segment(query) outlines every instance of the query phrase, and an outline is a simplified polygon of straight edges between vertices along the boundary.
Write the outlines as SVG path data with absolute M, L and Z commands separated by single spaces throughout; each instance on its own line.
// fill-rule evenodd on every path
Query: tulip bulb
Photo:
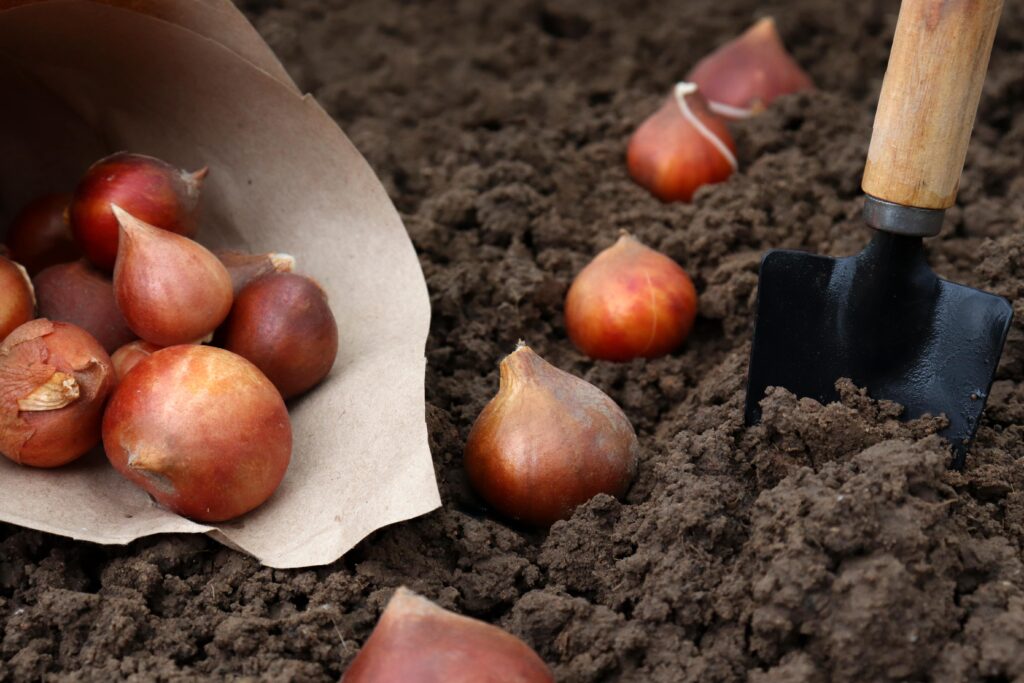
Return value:
M 118 252 L 119 223 L 110 206 L 116 205 L 148 224 L 179 234 L 191 236 L 197 231 L 195 215 L 202 183 L 208 172 L 206 168 L 190 173 L 155 158 L 143 155 L 120 152 L 100 160 L 90 167 L 76 189 L 69 210 L 70 222 L 75 239 L 89 260 L 97 267 L 107 272 L 113 270 Z
M 325 293 L 317 283 L 308 277 L 291 273 L 274 273 L 254 280 L 240 293 L 223 328 L 222 346 L 242 356 L 260 368 L 287 399 L 305 392 L 320 382 L 332 368 L 338 349 L 338 328 Z
M 697 84 L 709 102 L 710 108 L 719 115 L 733 119 L 745 118 L 763 111 L 778 96 L 813 89 L 813 82 L 786 50 L 778 33 L 774 20 L 768 16 L 758 21 L 742 35 L 723 45 L 704 58 L 692 70 L 686 79 Z
M 75 324 L 91 334 L 109 354 L 137 337 L 129 328 L 116 303 L 111 279 L 93 268 L 84 259 L 79 261 L 51 266 L 36 275 L 34 281 L 38 303 L 39 315 L 51 320 Z
M 111 355 L 111 359 L 118 382 L 120 382 L 130 370 L 136 366 L 140 361 L 163 348 L 142 340 L 136 340 L 120 347 Z
M 231 278 L 225 267 L 215 255 L 191 239 L 147 224 L 115 205 L 113 210 L 121 226 L 120 245 L 113 278 L 116 302 L 130 329 L 141 338 L 159 346 L 167 346 L 194 342 L 208 337 L 228 315 L 233 301 Z
M 547 363 L 526 345 L 521 345 L 500 363 L 500 390 L 479 415 L 469 435 L 465 450 L 465 466 L 471 483 L 483 499 L 505 516 L 535 526 L 546 526 L 570 516 L 575 508 L 599 493 L 624 496 L 636 472 L 639 446 L 634 430 L 619 406 L 598 388 Z
M 536 653 L 521 640 L 495 626 L 447 611 L 401 586 L 389 602 L 373 632 L 342 678 L 343 683 L 555 683 L 552 673 Z
M 255 366 L 237 355 L 218 348 L 195 345 L 180 345 L 157 351 L 141 361 L 120 380 L 103 417 L 103 444 L 112 466 L 171 511 L 202 522 L 217 522 L 235 518 L 261 505 L 273 494 L 283 478 L 291 457 L 292 435 L 288 412 L 277 390 Z
M 693 326 L 697 310 L 697 292 L 687 273 L 672 259 L 644 245 L 628 234 L 623 234 L 615 244 L 602 252 L 577 275 L 567 294 L 565 306 L 565 323 L 569 337 L 582 352 L 595 359 L 618 361 L 660 357 L 676 349 L 688 336 Z
M 110 359 L 99 343 L 86 332 L 71 324 L 36 319 L 17 328 L 0 345 L 0 453 L 17 463 L 34 467 L 51 468 L 71 462 L 98 444 L 104 405 L 114 383 L 114 374 Z
M 34 288 L 25 269 L 19 264 L 0 255 L 0 342 L 18 327 L 34 318 L 36 302 Z
M 723 182 L 738 168 L 735 152 L 735 144 L 724 123 L 708 109 L 706 102 L 694 83 L 677 83 L 672 95 L 659 110 L 644 121 L 631 138 L 627 152 L 627 165 L 632 178 L 662 201 L 690 201 L 697 189 L 705 185 Z
M 16 216 L 10 226 L 6 238 L 12 259 L 21 263 L 31 276 L 50 266 L 79 259 L 81 253 L 72 236 L 68 219 L 68 210 L 71 198 L 70 194 L 61 193 L 42 196 L 26 205 Z
M 225 266 L 231 276 L 235 297 L 251 282 L 263 276 L 277 272 L 290 273 L 294 271 L 296 262 L 295 257 L 285 253 L 273 253 L 253 254 L 236 251 L 220 251 L 215 253 Z

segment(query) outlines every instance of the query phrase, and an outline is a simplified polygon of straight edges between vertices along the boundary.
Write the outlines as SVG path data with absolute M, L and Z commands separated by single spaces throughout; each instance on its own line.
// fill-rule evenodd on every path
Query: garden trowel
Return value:
M 960 468 L 977 427 L 1013 315 L 1009 302 L 998 296 L 941 279 L 930 269 L 921 239 L 938 234 L 945 210 L 954 202 L 1003 0 L 903 0 L 875 119 L 862 186 L 865 193 L 864 220 L 876 232 L 867 247 L 857 255 L 837 259 L 782 249 L 766 253 L 760 269 L 756 322 L 750 362 L 745 416 L 748 425 L 760 420 L 760 402 L 769 386 L 779 386 L 823 403 L 837 400 L 836 380 L 847 377 L 874 398 L 893 400 L 905 406 L 904 419 L 944 414 L 949 422 L 942 433 L 953 445 L 954 465 Z

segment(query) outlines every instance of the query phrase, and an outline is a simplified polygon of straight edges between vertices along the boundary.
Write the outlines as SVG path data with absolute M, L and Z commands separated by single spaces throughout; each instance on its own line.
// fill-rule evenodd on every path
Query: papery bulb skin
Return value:
M 474 422 L 465 449 L 465 467 L 473 487 L 487 503 L 505 516 L 531 526 L 544 527 L 570 516 L 576 507 L 601 492 L 621 498 L 629 488 L 636 471 L 639 448 L 636 435 L 627 417 L 613 400 L 594 385 L 550 365 L 524 344 L 500 363 L 500 389 Z
M 233 301 L 231 278 L 225 267 L 215 255 L 191 239 L 148 225 L 115 206 L 114 211 L 121 225 L 120 247 L 113 277 L 115 300 L 130 329 L 141 338 L 159 346 L 168 346 L 195 342 L 208 338 L 227 316 Z
M 120 347 L 110 356 L 118 382 L 122 380 L 128 372 L 140 362 L 162 348 L 158 346 L 142 340 L 136 340 Z
M 0 343 L 17 328 L 35 317 L 36 300 L 33 285 L 25 269 L 19 264 L 0 255 Z
M 231 277 L 235 297 L 251 282 L 263 276 L 278 272 L 283 273 L 290 273 L 295 270 L 296 260 L 294 256 L 284 253 L 272 253 L 252 254 L 244 252 L 227 250 L 214 252 L 227 269 Z
M 50 266 L 75 260 L 81 257 L 81 252 L 73 238 L 68 220 L 68 211 L 71 198 L 70 193 L 57 193 L 43 196 L 27 204 L 14 218 L 7 232 L 6 241 L 11 258 L 23 265 L 31 276 Z
M 567 294 L 564 314 L 567 333 L 576 347 L 593 359 L 623 362 L 637 358 L 655 358 L 666 355 L 680 346 L 692 329 L 697 313 L 697 292 L 688 274 L 672 259 L 644 245 L 628 234 L 623 234 L 615 244 L 602 252 L 577 275 Z
M 55 321 L 72 323 L 90 333 L 110 353 L 138 337 L 128 326 L 116 303 L 112 280 L 83 260 L 50 266 L 35 276 L 34 282 L 38 304 L 39 316 Z
M 333 366 L 338 349 L 338 328 L 325 293 L 317 283 L 308 277 L 292 273 L 273 273 L 254 280 L 241 291 L 220 334 L 221 346 L 244 357 L 261 369 L 287 399 L 304 393 L 323 380 Z
M 197 230 L 196 212 L 202 184 L 207 174 L 206 168 L 190 173 L 153 157 L 120 151 L 97 162 L 90 167 L 76 189 L 69 210 L 70 223 L 75 240 L 86 256 L 96 267 L 109 273 L 114 267 L 118 251 L 119 223 L 110 206 L 116 205 L 140 220 L 156 227 L 185 236 L 193 236 Z
M 222 349 L 198 345 L 180 345 L 157 351 L 141 361 L 123 377 L 110 400 L 103 421 L 103 443 L 109 461 L 122 475 L 139 486 L 165 507 L 178 514 L 201 522 L 218 522 L 234 519 L 268 500 L 283 479 L 291 457 L 292 433 L 287 409 L 277 390 L 255 366 L 239 356 Z
M 495 626 L 450 612 L 401 586 L 392 597 L 373 632 L 341 679 L 345 683 L 555 683 L 552 673 L 536 653 L 521 640 Z
M 697 84 L 715 113 L 730 119 L 742 119 L 761 112 L 780 96 L 813 89 L 814 85 L 811 79 L 786 50 L 778 33 L 774 20 L 765 16 L 740 36 L 721 46 L 700 61 L 687 76 L 687 80 Z
M 735 144 L 724 122 L 710 111 L 704 99 L 692 83 L 680 83 L 675 86 L 673 93 L 660 109 L 643 122 L 630 139 L 627 151 L 627 166 L 632 178 L 663 202 L 689 202 L 700 187 L 725 181 L 738 167 Z
M 58 467 L 77 459 L 99 443 L 103 409 L 115 380 L 110 358 L 96 340 L 83 330 L 71 324 L 35 319 L 17 328 L 0 345 L 0 453 L 19 464 L 43 468 Z

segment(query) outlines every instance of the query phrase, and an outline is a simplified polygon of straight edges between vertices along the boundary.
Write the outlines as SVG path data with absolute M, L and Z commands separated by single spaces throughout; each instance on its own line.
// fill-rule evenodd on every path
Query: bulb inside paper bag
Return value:
M 189 522 L 158 507 L 109 468 L 99 453 L 68 469 L 39 474 L 11 465 L 0 470 L 0 520 L 101 543 L 121 543 L 158 532 L 205 532 L 278 568 L 330 563 L 376 528 L 427 512 L 439 504 L 424 422 L 424 345 L 430 319 L 424 278 L 401 221 L 373 172 L 333 122 L 313 100 L 302 98 L 266 45 L 228 0 L 200 3 L 183 0 L 138 0 L 126 8 L 111 0 L 0 0 L 0 82 L 7 104 L 0 109 L 0 125 L 19 134 L 4 136 L 0 156 L 0 237 L 17 208 L 39 194 L 70 189 L 90 163 L 111 152 L 125 150 L 154 155 L 182 167 L 210 166 L 201 202 L 199 240 L 209 247 L 292 253 L 329 295 L 339 326 L 339 359 L 325 383 L 290 406 L 295 434 L 294 458 L 283 485 L 267 504 L 237 521 L 214 528 Z

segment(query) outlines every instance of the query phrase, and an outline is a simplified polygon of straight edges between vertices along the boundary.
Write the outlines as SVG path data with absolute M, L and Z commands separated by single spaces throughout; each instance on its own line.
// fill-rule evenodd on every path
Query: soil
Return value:
M 859 182 L 898 3 L 890 0 L 726 0 L 654 1 L 470 0 L 249 0 L 242 5 L 305 90 L 313 92 L 369 159 L 402 212 L 427 276 L 434 310 L 427 383 L 430 436 L 445 507 L 431 515 L 380 531 L 332 566 L 300 571 L 273 571 L 204 537 L 166 536 L 108 549 L 0 524 L 0 680 L 337 680 L 370 632 L 393 589 L 403 583 L 446 607 L 502 626 L 534 646 L 562 681 L 746 681 L 760 683 L 889 680 L 1006 681 L 1024 677 L 1024 142 L 1024 0 L 1007 0 L 957 205 L 941 236 L 927 242 L 933 266 L 944 276 L 1010 297 L 1018 314 L 966 471 L 952 472 L 937 418 L 900 423 L 898 406 L 876 402 L 845 382 L 840 403 L 824 406 L 776 390 L 766 399 L 762 425 L 746 430 L 741 415 L 758 260 L 765 248 L 788 247 L 835 255 L 854 253 L 870 236 L 859 220 Z M 462 446 L 473 420 L 497 387 L 497 363 L 521 337 L 556 365 L 603 387 L 632 418 L 643 446 L 638 478 L 623 502 L 600 495 L 545 533 L 514 528 L 490 515 L 468 488 L 461 467 Z M 662 205 L 628 179 L 623 161 L 627 136 L 699 57 L 769 12 L 820 90 L 782 99 L 761 116 L 734 126 L 742 168 L 728 183 L 700 191 L 691 205 Z M 683 350 L 665 359 L 619 364 L 588 361 L 566 341 L 560 303 L 573 275 L 624 228 L 685 265 L 699 288 L 701 313 Z

